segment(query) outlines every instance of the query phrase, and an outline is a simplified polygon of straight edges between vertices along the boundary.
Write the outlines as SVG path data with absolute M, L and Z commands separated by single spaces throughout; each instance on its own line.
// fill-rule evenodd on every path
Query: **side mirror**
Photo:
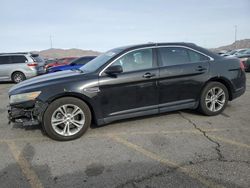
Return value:
M 106 74 L 110 75 L 119 74 L 117 73 L 122 73 L 123 71 L 123 69 L 121 65 L 116 65 L 108 67 L 105 71 Z

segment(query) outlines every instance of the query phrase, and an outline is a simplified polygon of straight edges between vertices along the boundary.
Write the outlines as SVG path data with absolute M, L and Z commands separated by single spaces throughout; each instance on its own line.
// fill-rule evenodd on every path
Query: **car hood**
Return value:
M 9 91 L 9 95 L 11 95 L 25 92 L 29 92 L 33 91 L 37 88 L 46 87 L 50 85 L 64 83 L 68 81 L 73 81 L 77 79 L 78 79 L 79 75 L 88 75 L 80 72 L 81 71 L 73 70 L 67 70 L 69 71 L 58 72 L 44 75 L 38 76 L 37 77 L 26 80 L 12 87 Z

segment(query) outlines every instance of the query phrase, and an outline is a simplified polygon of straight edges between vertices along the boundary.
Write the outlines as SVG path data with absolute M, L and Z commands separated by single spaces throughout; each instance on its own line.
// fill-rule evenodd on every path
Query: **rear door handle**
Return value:
M 207 68 L 200 66 L 199 65 L 196 69 L 196 71 L 200 71 L 199 72 L 207 70 Z
M 144 78 L 150 78 L 155 76 L 156 75 L 148 72 L 144 74 L 143 77 Z

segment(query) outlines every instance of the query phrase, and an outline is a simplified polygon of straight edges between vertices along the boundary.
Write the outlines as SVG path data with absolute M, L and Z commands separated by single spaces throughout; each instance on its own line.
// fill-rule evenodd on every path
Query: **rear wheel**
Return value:
M 25 75 L 21 72 L 14 72 L 12 75 L 12 81 L 16 83 L 17 83 L 24 81 L 26 79 Z
M 228 102 L 228 99 L 229 97 L 227 88 L 222 83 L 218 82 L 209 82 L 205 87 L 202 92 L 199 105 L 199 109 L 203 114 L 211 116 L 220 114 L 225 108 Z
M 72 140 L 81 137 L 87 130 L 91 123 L 91 113 L 89 108 L 86 103 L 79 99 L 71 97 L 66 97 L 56 100 L 50 104 L 45 112 L 43 120 L 43 124 L 45 132 L 47 133 L 49 137 L 56 140 L 65 141 Z

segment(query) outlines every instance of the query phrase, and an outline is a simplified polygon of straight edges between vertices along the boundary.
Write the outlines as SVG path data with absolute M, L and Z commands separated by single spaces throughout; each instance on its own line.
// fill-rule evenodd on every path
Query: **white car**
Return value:
M 44 64 L 45 66 L 45 61 L 38 54 L 26 53 L 22 53 L 24 52 L 20 53 L 0 53 L 0 81 L 12 81 L 16 83 L 18 83 L 28 78 L 34 77 L 40 74 L 41 74 L 45 73 Z
M 238 50 L 233 50 L 228 53 L 225 54 L 224 57 L 236 57 L 236 56 L 241 54 L 245 52 L 247 49 L 236 49 Z

